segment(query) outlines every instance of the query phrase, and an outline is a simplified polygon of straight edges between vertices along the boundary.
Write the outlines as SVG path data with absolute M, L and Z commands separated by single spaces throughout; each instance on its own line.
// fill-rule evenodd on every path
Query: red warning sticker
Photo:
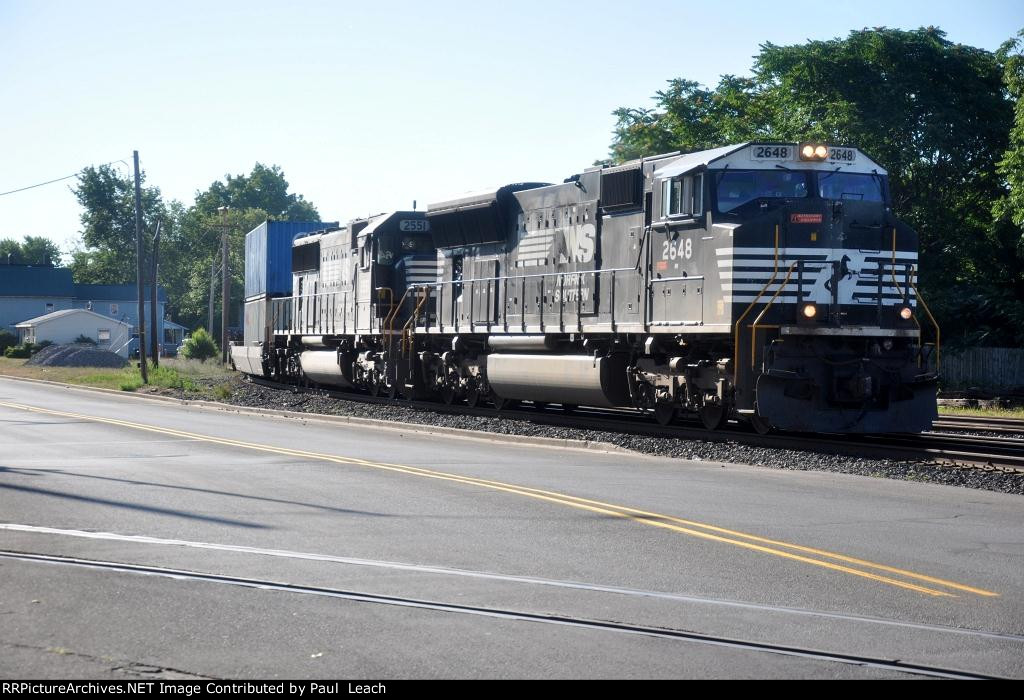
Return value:
M 823 220 L 823 215 L 819 213 L 817 214 L 807 214 L 793 213 L 790 217 L 790 222 L 796 224 L 820 224 Z

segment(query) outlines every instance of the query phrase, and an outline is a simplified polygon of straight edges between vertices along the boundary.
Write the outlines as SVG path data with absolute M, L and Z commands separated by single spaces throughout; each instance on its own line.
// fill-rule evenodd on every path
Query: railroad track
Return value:
M 1024 439 L 1011 437 L 999 438 L 932 432 L 920 434 L 858 435 L 815 435 L 784 433 L 761 435 L 733 421 L 723 430 L 709 431 L 694 420 L 666 426 L 656 424 L 650 414 L 634 409 L 612 409 L 580 407 L 569 413 L 553 407 L 537 408 L 525 405 L 499 411 L 493 408 L 402 399 L 393 399 L 317 388 L 312 389 L 251 377 L 250 382 L 274 389 L 328 396 L 340 400 L 359 403 L 402 406 L 442 414 L 505 418 L 547 425 L 655 437 L 716 442 L 733 442 L 765 448 L 788 449 L 897 461 L 924 461 L 947 468 L 976 469 L 1024 474 Z
M 980 432 L 1024 436 L 1024 420 L 1018 419 L 948 414 L 940 414 L 938 420 L 934 423 L 933 427 L 945 432 Z
M 744 650 L 927 677 L 966 680 L 996 679 L 1000 677 L 966 670 L 916 663 L 899 659 L 853 654 L 701 633 L 667 627 L 655 627 L 570 615 L 481 606 L 380 594 L 369 592 L 305 585 L 269 580 L 109 561 L 15 551 L 0 550 L 0 560 L 18 561 L 43 565 L 88 569 L 113 574 L 159 577 L 199 584 L 232 586 L 286 594 L 324 597 L 356 603 L 428 610 L 438 613 L 464 615 L 575 628 L 612 635 L 637 635 L 681 642 Z

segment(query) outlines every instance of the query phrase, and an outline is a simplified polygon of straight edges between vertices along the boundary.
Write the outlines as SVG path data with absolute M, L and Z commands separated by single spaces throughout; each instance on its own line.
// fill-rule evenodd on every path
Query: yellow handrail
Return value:
M 901 287 L 895 275 L 896 261 L 896 243 L 897 231 L 894 226 L 892 238 L 892 263 L 890 273 L 894 285 L 894 289 L 905 299 L 909 296 L 909 290 Z M 915 314 L 911 317 L 918 331 L 920 337 L 922 331 L 921 326 Z M 913 284 L 914 271 L 912 269 L 909 282 L 914 288 L 916 293 L 916 288 Z M 921 365 L 921 360 L 919 356 L 919 368 Z M 879 303 L 883 302 L 880 298 Z
M 414 327 L 415 322 L 424 303 L 429 299 L 430 295 L 429 287 L 417 287 L 417 292 L 423 293 L 410 317 L 404 325 L 402 330 L 401 341 L 401 347 L 404 357 L 409 349 L 411 349 L 411 340 L 412 332 L 409 327 Z M 409 347 L 407 348 L 407 342 Z
M 393 304 L 393 292 L 390 287 L 385 288 L 380 288 L 378 291 L 386 289 L 391 295 L 391 300 L 392 306 L 384 322 L 385 330 L 385 336 L 387 340 L 388 348 L 387 346 L 388 356 L 390 357 L 393 344 L 393 323 L 406 299 L 411 288 L 407 288 L 405 292 L 397 305 Z
M 779 257 L 779 235 L 780 229 L 778 224 L 775 228 L 775 246 L 774 269 L 772 276 L 755 298 L 736 322 L 734 334 L 734 375 L 733 382 L 734 386 L 738 384 L 740 335 L 740 325 L 761 298 L 777 277 Z
M 404 294 L 398 305 L 394 305 L 394 295 L 393 290 L 389 287 L 383 287 L 377 289 L 379 296 L 384 290 L 388 292 L 390 305 L 389 312 L 384 321 L 384 329 L 386 334 L 390 334 L 393 322 L 398 313 L 405 298 L 408 293 L 408 289 L 405 296 Z
M 765 315 L 786 286 L 791 278 L 793 271 L 798 265 L 799 261 L 793 263 L 789 268 L 786 276 L 779 288 L 768 302 L 764 309 L 755 320 L 751 327 L 751 369 L 755 369 L 756 349 L 756 337 L 760 322 Z
M 916 265 L 912 272 L 910 284 L 914 290 L 917 300 L 920 302 L 929 318 L 936 332 L 936 371 L 940 370 L 941 358 L 941 335 L 940 328 L 925 301 L 921 295 L 917 287 L 913 282 L 913 275 L 916 274 Z
M 907 298 L 908 294 L 908 290 L 901 287 L 895 275 L 896 261 L 896 229 L 894 226 L 893 231 L 892 266 L 890 272 L 896 291 L 902 294 L 903 298 Z M 921 329 L 916 317 L 913 317 L 914 322 L 920 332 Z M 913 272 L 911 273 L 911 280 L 913 276 Z

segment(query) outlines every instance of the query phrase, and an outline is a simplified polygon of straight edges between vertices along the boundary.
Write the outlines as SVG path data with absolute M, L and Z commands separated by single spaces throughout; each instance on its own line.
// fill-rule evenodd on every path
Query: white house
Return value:
M 38 343 L 48 340 L 56 344 L 72 343 L 82 335 L 96 341 L 98 348 L 111 350 L 124 357 L 128 357 L 132 338 L 132 326 L 129 322 L 112 318 L 84 309 L 65 309 L 27 320 L 16 325 L 21 343 L 29 342 Z

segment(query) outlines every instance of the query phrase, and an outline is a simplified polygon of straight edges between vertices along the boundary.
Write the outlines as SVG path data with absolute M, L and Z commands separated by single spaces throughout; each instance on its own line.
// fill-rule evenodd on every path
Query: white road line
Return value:
M 907 622 L 864 616 L 758 604 L 580 582 L 531 577 L 426 565 L 422 565 L 275 549 L 201 542 L 144 536 L 57 528 L 0 522 L 0 531 L 7 531 L 155 545 L 173 546 L 351 565 L 507 582 L 549 586 L 558 588 L 573 589 L 741 609 L 781 613 L 921 630 L 1018 642 L 1024 642 L 1024 635 L 1007 634 L 946 626 Z
M 55 446 L 66 446 L 83 445 L 94 446 L 117 445 L 126 445 L 139 446 L 141 441 L 136 440 L 132 441 L 97 441 L 93 442 L 87 441 L 53 442 L 49 441 L 44 443 L 46 447 Z M 154 440 L 146 441 L 143 443 L 147 445 L 160 444 L 174 444 L 186 442 L 200 442 L 204 441 L 197 438 L 183 438 L 167 440 Z M 14 442 L 4 441 L 5 447 L 20 447 L 29 446 L 38 448 L 41 444 L 37 441 L 29 442 Z

